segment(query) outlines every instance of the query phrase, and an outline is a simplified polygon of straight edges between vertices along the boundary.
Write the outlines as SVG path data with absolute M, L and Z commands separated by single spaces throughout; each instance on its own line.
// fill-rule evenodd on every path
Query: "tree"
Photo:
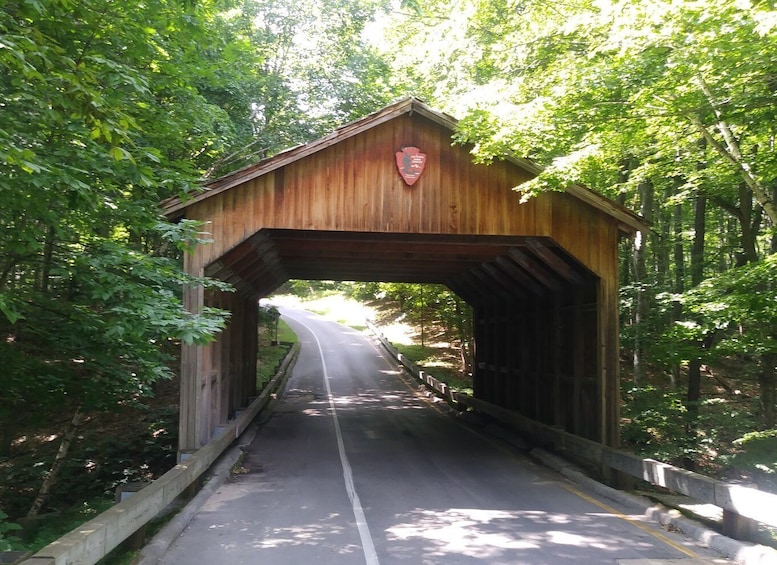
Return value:
M 139 401 L 157 379 L 171 377 L 171 343 L 211 340 L 227 322 L 224 313 L 209 308 L 194 316 L 184 309 L 179 298 L 181 285 L 225 286 L 209 280 L 186 277 L 179 267 L 186 246 L 206 243 L 205 227 L 161 222 L 158 201 L 176 194 L 185 198 L 198 190 L 202 179 L 227 172 L 283 148 L 318 137 L 336 108 L 335 120 L 372 110 L 371 103 L 390 94 L 378 81 L 382 63 L 358 40 L 362 27 L 379 4 L 359 1 L 319 2 L 312 11 L 308 3 L 237 0 L 161 0 L 151 4 L 48 0 L 19 0 L 0 5 L 0 237 L 0 358 L 4 393 L 0 402 L 1 454 L 7 453 L 17 425 L 54 407 L 70 413 L 70 427 L 61 434 L 65 441 L 30 512 L 39 510 L 71 438 L 88 414 Z M 311 52 L 300 40 L 307 34 L 322 49 Z
M 428 93 L 434 103 L 461 117 L 457 140 L 472 144 L 476 160 L 488 161 L 509 153 L 534 160 L 545 168 L 537 178 L 519 187 L 526 199 L 545 190 L 562 190 L 572 182 L 584 184 L 654 219 L 654 229 L 630 249 L 623 248 L 623 343 L 632 355 L 633 378 L 641 383 L 647 374 L 668 370 L 670 382 L 679 380 L 679 366 L 688 367 L 687 416 L 691 421 L 701 398 L 701 361 L 720 351 L 707 334 L 687 334 L 669 343 L 658 337 L 699 316 L 682 297 L 706 278 L 747 263 L 757 264 L 775 242 L 777 174 L 774 146 L 775 74 L 777 59 L 777 15 L 769 3 L 700 0 L 692 2 L 625 0 L 605 3 L 577 0 L 559 5 L 534 1 L 496 0 L 453 3 L 442 0 L 423 4 L 404 2 L 404 14 L 398 14 L 387 50 L 398 51 L 394 69 L 422 84 L 417 92 Z M 423 44 L 422 30 L 456 42 L 436 50 Z M 673 296 L 673 307 L 656 308 L 655 295 Z M 749 332 L 755 341 L 769 342 L 768 335 Z M 423 83 L 423 77 L 432 77 L 432 85 Z M 762 360 L 769 375 L 769 359 Z
M 756 364 L 760 395 L 761 419 L 764 429 L 774 429 L 777 424 L 775 413 L 777 409 L 777 297 L 777 255 L 772 254 L 760 261 L 732 269 L 702 282 L 679 298 L 685 307 L 688 316 L 672 327 L 673 339 L 682 339 L 687 342 L 707 342 L 704 361 L 711 362 L 722 357 L 737 356 L 743 363 L 750 362 Z
M 397 302 L 402 313 L 411 322 L 420 326 L 421 330 L 420 340 L 423 347 L 427 344 L 429 328 L 443 329 L 443 336 L 458 349 L 461 363 L 461 370 L 466 373 L 471 371 L 474 357 L 474 340 L 472 308 L 452 292 L 442 285 L 410 283 L 382 283 L 356 283 L 353 292 L 356 297 L 363 300 L 389 299 Z
M 157 379 L 171 377 L 169 340 L 208 341 L 224 326 L 225 314 L 211 309 L 195 316 L 185 311 L 179 298 L 181 284 L 212 284 L 185 276 L 178 265 L 182 248 L 199 238 L 188 223 L 173 226 L 161 223 L 156 205 L 160 198 L 192 190 L 200 173 L 195 160 L 217 137 L 218 130 L 229 121 L 218 106 L 207 104 L 181 73 L 198 42 L 204 43 L 214 3 L 202 3 L 188 9 L 176 2 L 159 3 L 152 9 L 139 5 L 116 5 L 88 1 L 76 3 L 53 1 L 4 3 L 0 20 L 0 94 L 3 116 L 0 140 L 0 359 L 3 365 L 0 416 L 3 432 L 1 453 L 7 453 L 17 427 L 55 411 L 71 414 L 69 429 L 63 431 L 61 449 L 30 512 L 34 514 L 43 506 L 48 489 L 85 414 L 139 401 Z

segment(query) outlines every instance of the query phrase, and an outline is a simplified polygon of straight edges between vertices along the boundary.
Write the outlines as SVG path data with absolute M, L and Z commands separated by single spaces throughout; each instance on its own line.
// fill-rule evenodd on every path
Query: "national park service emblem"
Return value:
M 408 186 L 412 186 L 418 179 L 424 170 L 426 162 L 427 155 L 421 152 L 419 148 L 411 146 L 403 146 L 400 151 L 396 152 L 396 161 L 398 170 L 404 181 Z

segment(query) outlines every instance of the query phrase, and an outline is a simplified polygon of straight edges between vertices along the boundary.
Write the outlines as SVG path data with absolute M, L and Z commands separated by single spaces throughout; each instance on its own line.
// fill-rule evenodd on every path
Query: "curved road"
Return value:
M 212 496 L 161 561 L 165 565 L 218 564 L 233 565 L 420 564 L 589 564 L 726 563 L 721 557 L 633 515 L 610 501 L 602 502 L 501 442 L 466 426 L 424 400 L 363 334 L 301 310 L 282 309 L 282 314 L 298 335 L 302 346 L 293 374 L 270 420 L 260 428 L 244 462 L 247 472 L 228 481 Z

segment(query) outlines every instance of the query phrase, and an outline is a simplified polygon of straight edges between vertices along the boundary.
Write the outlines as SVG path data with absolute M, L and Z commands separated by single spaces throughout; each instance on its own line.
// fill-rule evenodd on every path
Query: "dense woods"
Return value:
M 41 452 L 21 494 L 14 492 L 13 515 L 34 514 L 44 509 L 68 447 L 91 415 L 142 402 L 157 381 L 174 377 L 177 343 L 211 340 L 225 323 L 224 313 L 212 309 L 195 316 L 183 310 L 179 294 L 182 284 L 218 285 L 217 281 L 189 279 L 179 266 L 187 247 L 208 241 L 207 226 L 162 222 L 157 203 L 168 196 L 191 194 L 201 182 L 298 143 L 306 142 L 409 93 L 462 119 L 456 141 L 473 145 L 473 159 L 489 161 L 507 153 L 530 158 L 547 169 L 521 189 L 526 197 L 578 181 L 637 211 L 652 223 L 652 231 L 621 247 L 624 440 L 640 452 L 728 476 L 754 478 L 766 484 L 777 470 L 777 125 L 777 11 L 761 1 L 571 0 L 562 4 L 527 0 L 313 0 L 159 0 L 152 5 L 91 0 L 10 0 L 0 4 L 0 452 L 0 469 L 11 469 L 29 435 L 57 411 L 59 450 Z M 436 288 L 363 286 L 363 296 L 390 293 L 423 317 L 432 309 L 450 328 L 466 366 L 470 348 L 466 308 L 448 292 Z M 0 515 L 8 508 L 8 490 L 0 488 Z

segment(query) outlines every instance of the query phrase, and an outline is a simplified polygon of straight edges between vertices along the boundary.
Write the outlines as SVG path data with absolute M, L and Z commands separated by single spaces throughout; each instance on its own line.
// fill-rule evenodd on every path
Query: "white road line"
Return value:
M 351 503 L 362 545 L 365 559 L 367 565 L 379 565 L 379 561 L 361 503 L 355 488 L 352 470 L 346 453 L 336 408 L 329 381 L 329 377 L 322 346 L 314 331 L 304 323 L 295 318 L 297 322 L 308 330 L 315 340 L 318 347 L 321 360 L 325 384 L 333 419 L 346 490 Z

